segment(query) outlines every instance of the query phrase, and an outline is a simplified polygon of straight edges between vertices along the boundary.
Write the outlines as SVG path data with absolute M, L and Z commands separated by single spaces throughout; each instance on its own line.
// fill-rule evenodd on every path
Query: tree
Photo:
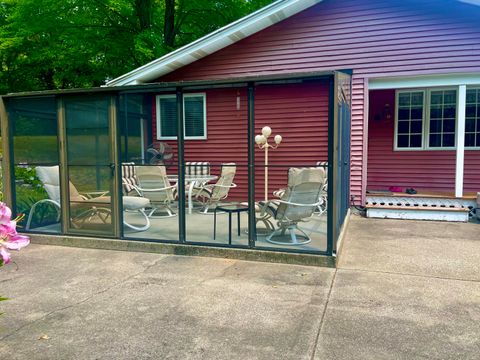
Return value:
M 0 5 L 0 62 L 2 71 L 0 75 L 0 93 L 49 89 L 100 86 L 108 79 L 118 76 L 163 55 L 271 2 L 272 0 L 65 0 L 4 0 Z

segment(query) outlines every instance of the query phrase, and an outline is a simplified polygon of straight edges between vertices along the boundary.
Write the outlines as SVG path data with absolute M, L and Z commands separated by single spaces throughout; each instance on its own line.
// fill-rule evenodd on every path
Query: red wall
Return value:
M 351 160 L 351 188 L 354 195 L 363 196 L 366 185 L 367 122 L 366 116 L 368 101 L 368 78 L 373 77 L 480 71 L 480 7 L 449 0 L 442 1 L 434 0 L 417 1 L 407 0 L 326 0 L 311 8 L 266 29 L 252 36 L 182 68 L 161 78 L 161 81 L 228 78 L 238 76 L 343 69 L 348 68 L 353 69 Z M 469 171 L 465 178 L 476 176 Z
M 369 103 L 368 170 L 368 179 L 367 188 L 371 190 L 385 190 L 392 186 L 399 186 L 404 188 L 411 187 L 422 190 L 455 192 L 455 171 L 456 155 L 455 151 L 394 151 L 395 90 L 379 90 L 370 92 Z M 480 151 L 465 151 L 465 168 L 464 191 L 471 192 L 480 190 Z M 385 104 L 390 104 L 390 119 L 386 118 L 384 114 Z
M 328 83 L 317 81 L 299 84 L 260 86 L 256 88 L 255 103 L 255 134 L 259 134 L 264 126 L 270 126 L 273 132 L 269 142 L 273 142 L 273 135 L 282 134 L 283 140 L 278 149 L 269 151 L 269 162 L 272 166 L 269 170 L 269 193 L 286 185 L 288 168 L 292 166 L 306 166 L 315 165 L 317 161 L 327 161 L 328 113 Z M 211 172 L 217 176 L 220 171 L 220 164 L 231 162 L 237 163 L 237 172 L 234 182 L 239 186 L 230 192 L 229 199 L 247 201 L 247 173 L 247 94 L 245 89 L 226 89 L 205 90 L 207 101 L 207 140 L 185 140 L 185 161 L 209 161 L 213 166 Z M 264 151 L 257 148 L 255 152 L 256 156 L 256 199 L 262 199 L 264 195 Z M 154 128 L 153 135 L 156 140 L 156 118 L 154 114 Z M 168 141 L 173 147 L 177 151 L 176 142 Z

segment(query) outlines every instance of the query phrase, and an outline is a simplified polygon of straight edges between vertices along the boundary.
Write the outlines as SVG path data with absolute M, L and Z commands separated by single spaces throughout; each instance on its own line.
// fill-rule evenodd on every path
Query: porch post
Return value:
M 458 85 L 457 118 L 456 145 L 456 164 L 455 187 L 455 197 L 463 197 L 464 166 L 464 152 L 465 148 L 464 144 L 465 136 L 465 122 L 466 100 L 466 85 Z
M 179 243 L 185 243 L 186 241 L 185 196 L 185 174 L 184 151 L 184 127 L 183 90 L 181 87 L 177 87 L 176 92 L 177 125 L 177 136 L 178 174 L 178 209 L 179 231 Z

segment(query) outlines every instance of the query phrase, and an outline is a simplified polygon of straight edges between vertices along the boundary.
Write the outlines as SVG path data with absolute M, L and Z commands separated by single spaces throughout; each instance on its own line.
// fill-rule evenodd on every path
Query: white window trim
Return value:
M 455 146 L 451 147 L 428 147 L 429 140 L 430 120 L 430 95 L 431 91 L 454 90 L 457 92 L 457 101 L 456 105 L 458 108 L 458 86 L 449 86 L 447 87 L 434 87 L 412 88 L 407 88 L 397 89 L 395 92 L 395 108 L 394 137 L 394 152 L 413 151 L 455 151 L 457 147 L 456 138 L 458 123 L 458 118 L 455 119 Z M 421 90 L 424 94 L 422 136 L 422 146 L 414 148 L 405 148 L 397 146 L 398 138 L 398 104 L 399 106 L 398 98 L 399 94 L 405 92 L 420 92 Z M 465 146 L 465 150 L 480 150 L 480 147 Z M 468 86 L 466 90 L 473 89 L 480 89 L 478 86 Z
M 206 97 L 206 93 L 189 93 L 183 95 L 183 108 L 184 130 L 184 140 L 207 140 L 207 116 Z M 192 97 L 197 97 L 200 96 L 203 98 L 203 107 L 204 111 L 203 115 L 204 135 L 202 136 L 186 136 L 185 119 L 185 99 Z M 161 124 L 160 99 L 171 98 L 176 98 L 176 95 L 172 94 L 166 95 L 156 95 L 156 111 L 157 133 L 157 140 L 178 140 L 178 136 L 161 136 Z

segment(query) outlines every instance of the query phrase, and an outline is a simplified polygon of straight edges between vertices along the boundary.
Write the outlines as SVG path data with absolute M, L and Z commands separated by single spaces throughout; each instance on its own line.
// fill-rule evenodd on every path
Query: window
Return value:
M 398 148 L 422 148 L 423 137 L 422 133 L 424 114 L 424 91 L 413 91 L 411 92 L 406 92 L 398 93 L 397 100 L 398 107 L 397 116 L 397 134 L 396 139 Z
M 465 143 L 465 147 L 480 147 L 480 89 L 467 89 L 466 96 L 466 102 Z
M 457 89 L 422 89 L 418 90 L 397 91 L 396 102 L 395 145 L 395 150 L 429 150 L 454 149 L 456 145 L 455 140 L 457 107 Z M 475 105 L 471 104 L 477 109 L 478 100 Z M 470 128 L 473 126 L 469 124 Z
M 457 94 L 456 90 L 437 90 L 433 91 L 430 91 L 429 120 L 429 132 L 428 147 L 433 148 L 440 148 L 455 147 L 456 112 L 456 108 Z
M 206 94 L 184 94 L 184 133 L 185 139 L 206 139 Z M 157 98 L 157 139 L 177 139 L 177 118 L 176 95 L 159 95 Z

